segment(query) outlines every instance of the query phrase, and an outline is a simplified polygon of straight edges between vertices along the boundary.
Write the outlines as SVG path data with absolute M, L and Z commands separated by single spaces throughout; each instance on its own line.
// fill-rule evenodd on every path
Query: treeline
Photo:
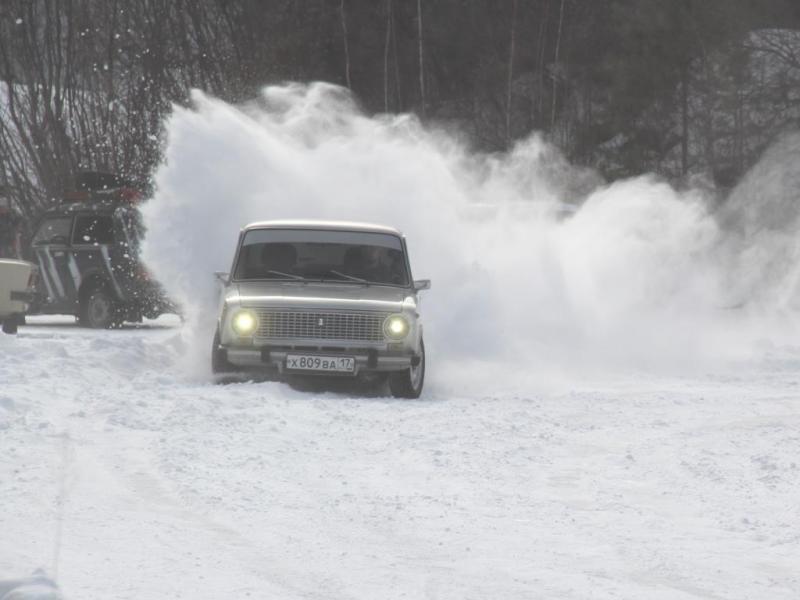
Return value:
M 457 126 L 478 150 L 502 150 L 533 131 L 544 131 L 574 162 L 595 167 L 610 179 L 651 170 L 675 180 L 700 173 L 724 186 L 733 183 L 777 133 L 799 124 L 800 111 L 800 1 L 781 0 L 0 0 L 0 181 L 24 216 L 32 218 L 67 187 L 76 169 L 86 168 L 114 170 L 145 182 L 160 159 L 163 119 L 173 103 L 184 103 L 192 86 L 234 102 L 251 98 L 261 85 L 289 80 L 324 80 L 350 87 L 367 112 L 416 112 L 422 119 Z

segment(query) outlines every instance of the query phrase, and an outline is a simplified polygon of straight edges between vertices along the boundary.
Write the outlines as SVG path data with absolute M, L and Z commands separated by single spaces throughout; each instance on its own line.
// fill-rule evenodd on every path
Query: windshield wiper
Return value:
M 305 280 L 305 278 L 301 276 L 296 275 L 274 270 L 268 270 L 267 273 L 282 276 L 290 279 L 297 280 Z
M 369 285 L 369 281 L 365 279 L 345 274 L 336 270 L 328 270 L 329 273 L 346 279 L 352 281 L 362 283 Z

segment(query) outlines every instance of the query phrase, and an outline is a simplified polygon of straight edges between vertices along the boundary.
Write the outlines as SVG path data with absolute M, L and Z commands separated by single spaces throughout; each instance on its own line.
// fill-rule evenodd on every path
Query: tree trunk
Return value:
M 558 75 L 557 71 L 559 58 L 560 47 L 562 32 L 564 14 L 565 0 L 561 0 L 560 7 L 559 23 L 558 27 L 554 57 L 553 87 L 552 99 L 551 122 L 550 127 L 551 131 L 554 129 L 555 125 L 557 102 L 558 80 Z
M 517 8 L 518 4 L 517 0 L 513 0 L 512 15 L 510 34 L 508 69 L 506 108 L 506 144 L 510 143 L 511 139 L 511 119 L 512 101 L 513 73 L 515 52 L 516 34 L 516 28 Z
M 386 0 L 387 11 L 386 32 L 384 50 L 384 71 L 383 76 L 384 98 L 384 112 L 389 112 L 389 60 L 393 15 L 392 0 Z
M 543 108 L 544 72 L 544 60 L 546 44 L 547 22 L 549 14 L 549 10 L 550 0 L 545 0 L 543 13 L 540 19 L 537 41 L 537 59 L 536 70 L 538 82 L 531 98 L 531 105 L 530 128 L 532 129 L 540 125 Z
M 684 64 L 682 71 L 681 84 L 681 101 L 682 123 L 681 148 L 681 174 L 686 177 L 688 170 L 688 147 L 689 125 L 688 111 L 689 107 L 688 98 L 688 81 L 689 77 L 688 68 L 688 64 Z
M 401 77 L 398 54 L 397 41 L 397 36 L 394 15 L 392 15 L 391 27 L 392 43 L 392 49 L 394 57 L 395 85 L 396 102 L 395 103 L 395 110 L 399 112 L 403 110 L 403 100 L 401 84 Z
M 421 113 L 424 119 L 426 115 L 425 79 L 424 73 L 423 34 L 423 26 L 422 7 L 421 0 L 417 0 L 418 32 L 418 45 L 419 67 L 419 79 L 421 102 Z
M 345 0 L 341 0 L 340 5 L 340 14 L 343 36 L 343 40 L 345 60 L 345 79 L 347 88 L 352 89 L 350 70 L 350 60 L 348 36 L 345 7 Z

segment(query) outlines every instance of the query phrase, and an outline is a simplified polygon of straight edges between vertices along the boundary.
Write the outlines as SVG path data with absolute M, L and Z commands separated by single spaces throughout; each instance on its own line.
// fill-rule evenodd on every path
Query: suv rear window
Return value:
M 107 215 L 88 215 L 77 217 L 72 239 L 73 245 L 85 245 L 110 244 L 114 241 L 112 216 Z
M 41 224 L 32 241 L 33 245 L 56 244 L 61 244 L 65 245 L 68 243 L 72 222 L 72 217 L 60 217 L 47 219 Z

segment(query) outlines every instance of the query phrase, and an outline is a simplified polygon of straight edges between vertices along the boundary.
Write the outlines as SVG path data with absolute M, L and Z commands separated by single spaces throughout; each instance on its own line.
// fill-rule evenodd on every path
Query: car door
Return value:
M 114 213 L 114 243 L 110 248 L 110 253 L 116 276 L 124 292 L 128 295 L 134 297 L 141 293 L 141 284 L 148 279 L 138 260 L 140 239 L 142 235 L 140 219 L 136 210 L 128 207 L 118 207 Z
M 74 261 L 79 285 L 81 280 L 94 276 L 98 277 L 107 283 L 118 297 L 122 297 L 123 293 L 120 287 L 115 267 L 116 256 L 112 256 L 115 242 L 115 232 L 114 221 L 110 212 L 95 212 L 76 215 L 72 238 L 72 257 Z
M 69 266 L 69 260 L 70 240 L 73 222 L 73 216 L 60 215 L 45 218 L 41 223 L 32 241 L 32 249 L 40 270 L 41 279 L 47 298 L 46 304 L 52 306 L 69 307 L 77 300 L 77 290 L 70 275 Z

